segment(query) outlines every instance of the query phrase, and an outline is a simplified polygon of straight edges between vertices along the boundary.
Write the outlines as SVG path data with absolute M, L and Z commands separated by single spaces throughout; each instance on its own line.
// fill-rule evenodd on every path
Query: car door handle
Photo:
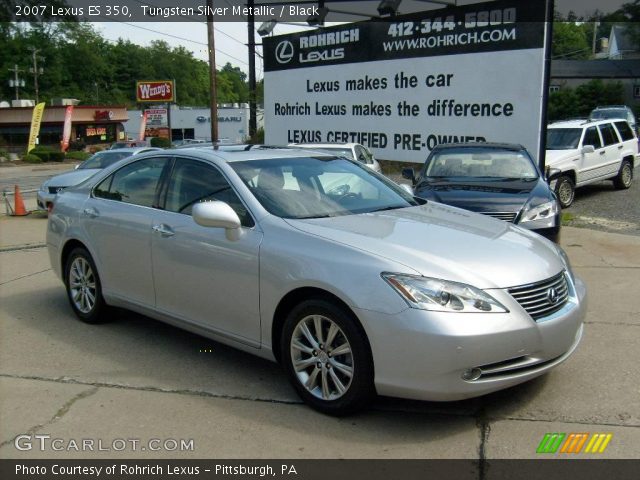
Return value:
M 83 212 L 84 215 L 89 217 L 91 218 L 95 218 L 99 216 L 99 214 L 97 210 L 93 208 L 89 207 L 84 209 Z
M 154 225 L 152 228 L 153 231 L 160 234 L 161 236 L 165 237 L 169 237 L 175 235 L 175 233 L 171 228 L 164 224 L 159 224 L 161 225 Z
M 606 151 L 603 150 L 602 152 L 601 150 L 599 154 L 601 155 L 605 155 Z
M 620 145 L 617 147 L 619 150 L 623 149 L 624 146 L 622 145 Z

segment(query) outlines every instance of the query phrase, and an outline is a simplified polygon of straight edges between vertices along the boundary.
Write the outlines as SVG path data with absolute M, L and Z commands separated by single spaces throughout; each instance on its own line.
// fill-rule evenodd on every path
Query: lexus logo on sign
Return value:
M 276 47 L 275 52 L 276 59 L 279 63 L 283 64 L 287 63 L 291 61 L 294 55 L 294 47 L 292 43 L 288 40 L 284 40 L 279 43 Z

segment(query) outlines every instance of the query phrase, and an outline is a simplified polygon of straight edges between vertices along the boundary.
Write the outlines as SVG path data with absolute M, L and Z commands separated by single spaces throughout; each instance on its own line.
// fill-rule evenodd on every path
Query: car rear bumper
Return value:
M 360 309 L 354 311 L 361 320 L 370 340 L 375 368 L 375 386 L 379 394 L 420 400 L 449 401 L 475 397 L 516 385 L 546 373 L 567 359 L 577 347 L 583 335 L 583 320 L 586 309 L 586 291 L 583 283 L 578 279 L 572 289 L 572 297 L 561 311 L 535 322 L 505 290 L 491 290 L 491 294 L 509 309 L 509 313 L 496 314 L 484 313 L 450 313 L 432 312 L 410 308 L 394 316 Z M 482 373 L 476 380 L 463 380 L 463 374 L 477 368 Z

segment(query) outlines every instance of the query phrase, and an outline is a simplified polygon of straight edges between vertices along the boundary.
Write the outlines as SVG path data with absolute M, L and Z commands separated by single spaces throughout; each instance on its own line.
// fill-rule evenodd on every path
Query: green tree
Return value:
M 555 21 L 553 27 L 552 56 L 555 59 L 567 58 L 568 59 L 587 59 L 591 54 L 591 44 L 589 40 L 589 36 L 592 32 L 593 26 L 589 24 L 578 24 L 573 22 L 561 21 Z

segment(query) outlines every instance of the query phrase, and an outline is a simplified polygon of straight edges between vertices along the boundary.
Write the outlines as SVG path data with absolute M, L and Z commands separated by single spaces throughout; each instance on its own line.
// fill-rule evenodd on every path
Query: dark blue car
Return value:
M 559 240 L 560 226 L 560 207 L 555 194 L 548 185 L 549 179 L 542 173 L 525 148 L 519 145 L 490 143 L 441 144 L 433 149 L 417 177 L 412 169 L 403 169 L 403 177 L 413 181 L 415 196 L 462 208 L 513 223 L 536 232 L 556 242 Z M 549 176 L 553 177 L 560 172 L 552 171 Z

